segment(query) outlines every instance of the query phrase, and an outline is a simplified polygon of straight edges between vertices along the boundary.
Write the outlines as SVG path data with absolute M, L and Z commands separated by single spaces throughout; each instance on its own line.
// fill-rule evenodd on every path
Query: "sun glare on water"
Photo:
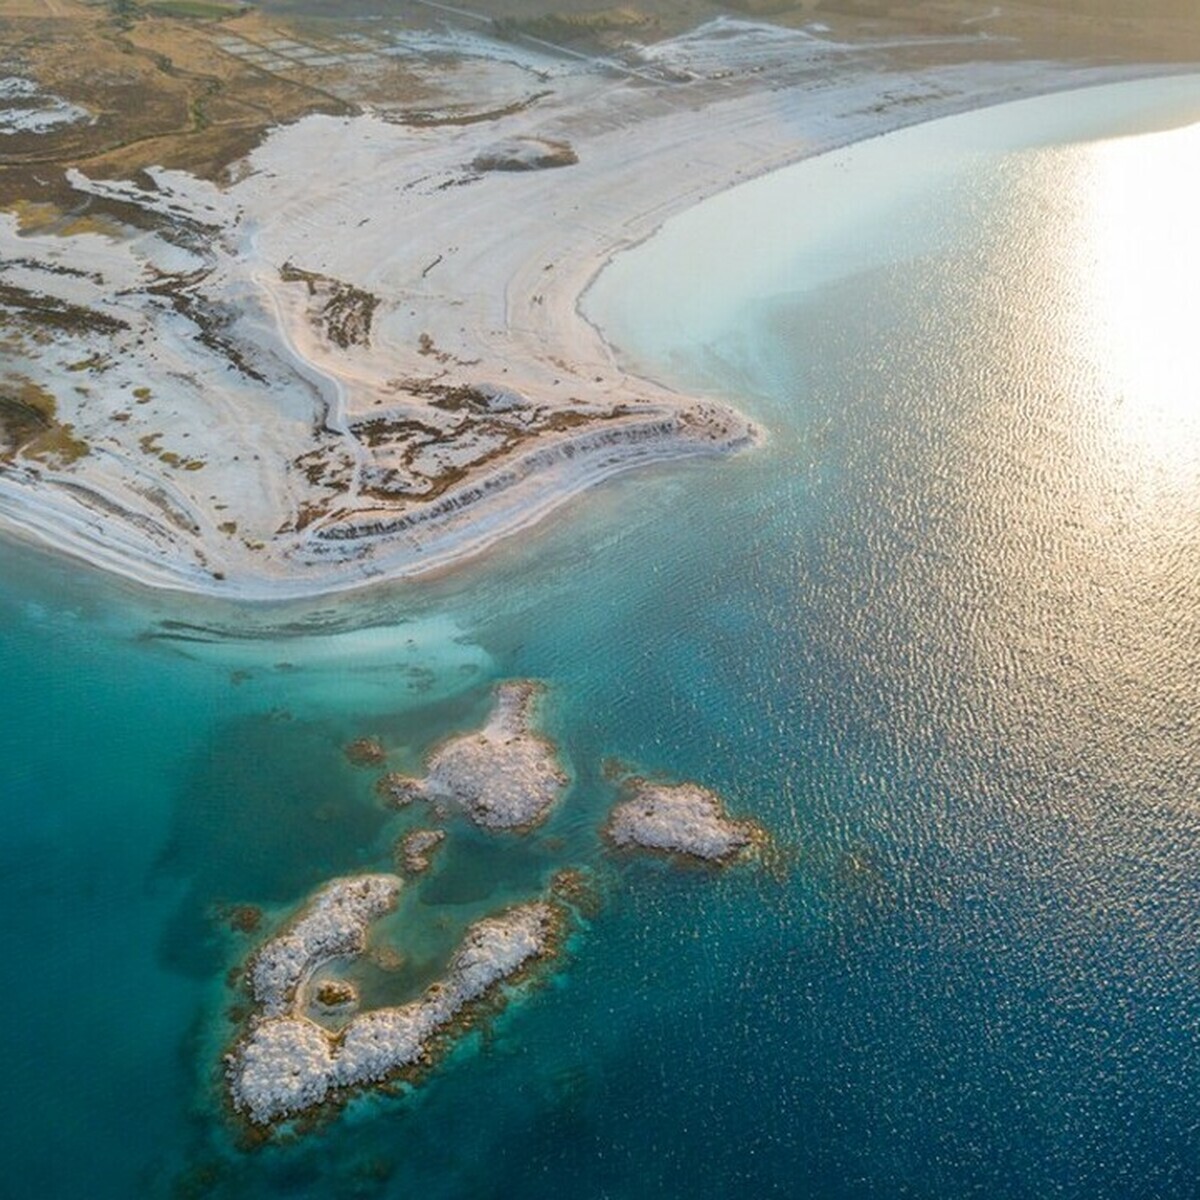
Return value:
M 1089 145 L 1078 178 L 1079 224 L 1071 255 L 1076 280 L 1078 336 L 1110 402 L 1100 433 L 1115 464 L 1129 471 L 1141 487 L 1174 494 L 1200 483 L 1200 286 L 1200 124 L 1176 130 Z

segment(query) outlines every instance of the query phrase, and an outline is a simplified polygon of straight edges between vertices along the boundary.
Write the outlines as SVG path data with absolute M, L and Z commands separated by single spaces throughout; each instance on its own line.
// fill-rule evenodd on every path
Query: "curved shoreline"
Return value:
M 764 91 L 664 114 L 645 110 L 657 97 L 629 88 L 610 93 L 617 129 L 573 136 L 584 164 L 575 168 L 579 206 L 591 204 L 598 223 L 574 217 L 547 228 L 545 211 L 525 214 L 502 192 L 499 220 L 524 215 L 529 238 L 492 239 L 463 270 L 450 265 L 440 308 L 403 318 L 396 300 L 374 361 L 347 361 L 301 338 L 271 289 L 278 338 L 311 378 L 313 372 L 342 393 L 342 434 L 372 415 L 369 409 L 346 410 L 345 381 L 369 396 L 379 392 L 382 369 L 426 367 L 408 351 L 416 326 L 431 326 L 428 345 L 444 346 L 446 388 L 478 386 L 474 363 L 514 379 L 514 392 L 529 404 L 551 403 L 560 367 L 580 394 L 582 429 L 558 433 L 467 477 L 440 499 L 402 511 L 328 513 L 308 531 L 281 543 L 271 571 L 253 569 L 254 555 L 243 555 L 235 572 L 208 565 L 205 549 L 216 548 L 201 519 L 190 532 L 186 497 L 173 530 L 95 486 L 90 509 L 81 499 L 86 485 L 47 472 L 0 475 L 0 524 L 6 532 L 148 587 L 245 602 L 311 598 L 444 571 L 483 554 L 497 542 L 530 527 L 580 493 L 626 470 L 685 457 L 726 454 L 760 438 L 755 427 L 722 405 L 690 402 L 651 380 L 632 377 L 619 366 L 620 353 L 583 311 L 587 294 L 615 256 L 652 238 L 668 219 L 734 187 L 847 145 L 928 121 L 1039 94 L 1186 72 L 1133 66 L 1081 68 L 1067 64 L 985 63 L 925 71 L 923 80 L 940 79 L 944 95 L 878 113 L 861 102 L 896 80 L 895 72 L 847 79 L 814 114 L 809 91 L 798 87 L 781 95 Z M 523 115 L 508 131 L 556 129 L 583 120 L 577 103 L 542 119 Z M 280 132 L 263 150 L 266 161 L 281 142 L 302 146 L 305 122 Z M 803 111 L 810 137 L 800 141 L 788 122 Z M 699 179 L 689 170 L 699 152 L 710 156 Z M 645 407 L 602 409 L 632 395 Z M 509 254 L 490 266 L 488 249 Z M 132 526 L 140 521 L 150 532 L 140 537 Z M 974 89 L 953 93 L 952 81 Z
M 614 354 L 614 363 L 620 358 L 619 349 L 607 340 L 604 324 L 589 317 L 586 311 L 588 297 L 601 277 L 617 257 L 635 250 L 657 237 L 670 222 L 685 213 L 690 213 L 715 197 L 857 145 L 904 131 L 974 113 L 1054 96 L 1151 81 L 1186 78 L 1200 73 L 1200 64 L 1099 66 L 1087 68 L 1067 63 L 1047 63 L 1053 68 L 1064 71 L 1079 70 L 1089 78 L 1047 78 L 1041 86 L 1031 89 L 1023 87 L 1011 94 L 987 92 L 964 97 L 960 104 L 944 106 L 933 112 L 897 113 L 897 120 L 873 131 L 849 135 L 768 164 L 752 174 L 740 175 L 725 186 L 668 209 L 645 231 L 612 247 L 611 253 L 595 267 L 577 296 L 574 307 L 577 315 L 592 328 Z M 650 378 L 661 386 L 671 385 Z
M 314 599 L 363 589 L 373 585 L 435 575 L 477 558 L 499 542 L 531 528 L 582 493 L 627 471 L 684 459 L 729 454 L 762 438 L 756 427 L 746 423 L 744 434 L 723 444 L 663 438 L 658 444 L 631 443 L 626 454 L 579 461 L 579 468 L 562 479 L 557 487 L 534 490 L 521 505 L 481 514 L 478 520 L 424 544 L 415 558 L 411 546 L 393 544 L 392 559 L 373 563 L 367 571 L 354 571 L 352 562 L 338 561 L 325 573 L 279 578 L 217 579 L 199 566 L 174 560 L 154 561 L 139 548 L 112 537 L 90 533 L 86 512 L 61 505 L 52 510 L 26 505 L 18 491 L 0 480 L 0 533 L 150 589 L 240 602 L 265 603 Z M 496 501 L 512 500 L 510 493 L 534 479 L 505 481 L 506 470 L 472 481 L 472 488 L 487 494 L 493 481 Z M 374 538 L 387 545 L 388 531 L 362 534 L 359 542 Z M 400 519 L 424 523 L 421 516 Z M 95 514 L 97 527 L 103 519 Z

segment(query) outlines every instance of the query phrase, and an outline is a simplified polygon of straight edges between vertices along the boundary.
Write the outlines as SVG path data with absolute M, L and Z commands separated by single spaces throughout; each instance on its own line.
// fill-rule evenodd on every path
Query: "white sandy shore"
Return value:
M 118 331 L 73 330 L 44 345 L 30 339 L 9 357 L 8 375 L 37 381 L 57 397 L 58 415 L 91 450 L 69 466 L 19 460 L 0 474 L 0 530 L 33 539 L 145 584 L 253 600 L 315 595 L 448 567 L 537 521 L 572 496 L 622 470 L 679 456 L 723 454 L 761 436 L 748 421 L 718 403 L 685 397 L 628 374 L 579 310 L 580 297 L 614 254 L 646 238 L 668 217 L 742 181 L 840 145 L 923 120 L 1038 92 L 1130 78 L 1135 69 L 986 61 L 913 70 L 880 47 L 861 52 L 809 38 L 763 68 L 744 64 L 729 77 L 710 70 L 704 30 L 655 51 L 692 79 L 658 84 L 586 69 L 553 79 L 553 92 L 531 108 L 479 124 L 410 128 L 376 117 L 308 119 L 273 132 L 224 192 L 177 172 L 157 172 L 155 190 L 75 179 L 79 190 L 167 217 L 174 233 L 18 237 L 13 220 L 0 215 L 0 281 L 86 308 L 122 324 Z M 471 163 L 514 138 L 570 144 L 579 163 L 546 171 L 475 171 Z M 321 324 L 321 308 L 342 284 L 376 299 L 369 345 L 340 346 Z

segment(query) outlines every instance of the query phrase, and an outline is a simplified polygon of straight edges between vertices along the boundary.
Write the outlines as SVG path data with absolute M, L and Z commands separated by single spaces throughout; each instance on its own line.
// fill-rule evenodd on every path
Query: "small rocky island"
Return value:
M 669 855 L 679 855 L 718 864 L 729 863 L 753 846 L 765 841 L 765 832 L 755 822 L 734 820 L 727 815 L 721 797 L 695 783 L 667 784 L 634 777 L 624 784 L 622 799 L 612 811 L 605 832 L 612 844 L 623 849 L 642 849 Z
M 409 832 L 401 838 L 397 849 L 406 871 L 411 874 L 418 874 L 427 870 L 430 865 L 431 857 L 447 836 L 443 830 L 417 829 Z
M 321 889 L 291 926 L 263 946 L 252 962 L 248 978 L 257 1007 L 243 1035 L 225 1059 L 225 1073 L 232 1107 L 255 1126 L 268 1127 L 371 1084 L 381 1083 L 430 1060 L 436 1039 L 451 1033 L 505 983 L 512 983 L 528 968 L 556 952 L 566 923 L 566 910 L 551 900 L 532 901 L 477 921 L 468 928 L 443 977 L 410 1003 L 356 1014 L 336 1033 L 306 1016 L 306 992 L 316 970 L 334 959 L 358 956 L 365 950 L 367 925 L 394 906 L 401 884 L 396 876 L 372 875 L 337 879 Z M 330 1000 L 349 1006 L 357 997 L 351 987 L 335 992 L 323 981 L 316 998 L 320 1007 L 331 1008 Z
M 534 732 L 534 712 L 543 688 L 530 680 L 504 682 L 497 690 L 495 705 L 483 729 L 458 736 L 442 744 L 427 760 L 425 778 L 418 779 L 389 774 L 382 783 L 392 803 L 400 807 L 416 798 L 431 802 L 437 809 L 458 808 L 480 827 L 497 830 L 528 830 L 543 821 L 566 787 L 568 779 L 552 742 Z

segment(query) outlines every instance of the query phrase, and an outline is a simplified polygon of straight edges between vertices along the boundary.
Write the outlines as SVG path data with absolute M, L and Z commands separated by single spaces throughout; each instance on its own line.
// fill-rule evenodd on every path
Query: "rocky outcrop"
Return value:
M 319 891 L 298 919 L 286 930 L 265 944 L 253 959 L 249 975 L 252 996 L 266 1016 L 281 1016 L 295 1005 L 300 987 L 319 966 L 335 958 L 360 954 L 364 950 L 367 929 L 372 922 L 395 906 L 401 883 L 398 877 L 390 875 L 363 875 L 334 880 Z
M 392 779 L 390 790 L 395 794 L 427 800 L 437 806 L 461 809 L 477 825 L 491 829 L 528 829 L 543 821 L 566 787 L 567 779 L 553 744 L 533 731 L 533 710 L 542 688 L 531 681 L 512 681 L 499 686 L 494 709 L 483 729 L 449 739 L 428 758 L 426 775 L 421 779 Z
M 670 785 L 632 778 L 625 786 L 625 796 L 612 811 L 605 833 L 613 844 L 622 848 L 638 848 L 666 854 L 680 855 L 715 863 L 726 863 L 766 837 L 761 828 L 753 822 L 733 820 L 726 814 L 723 801 L 718 795 L 694 783 Z
M 533 901 L 478 921 L 469 927 L 443 978 L 429 987 L 420 998 L 402 1006 L 382 1008 L 354 1016 L 338 1034 L 301 1015 L 297 1005 L 285 1012 L 270 1011 L 253 1018 L 247 1033 L 226 1058 L 226 1075 L 232 1107 L 255 1125 L 266 1126 L 308 1110 L 348 1091 L 385 1080 L 430 1058 L 433 1041 L 470 1016 L 472 1009 L 494 995 L 501 984 L 514 981 L 528 966 L 554 952 L 564 923 L 563 910 L 549 901 Z
M 444 840 L 446 835 L 444 831 L 438 830 L 418 829 L 410 832 L 401 839 L 398 848 L 405 870 L 411 874 L 420 874 L 429 868 L 431 855 Z

